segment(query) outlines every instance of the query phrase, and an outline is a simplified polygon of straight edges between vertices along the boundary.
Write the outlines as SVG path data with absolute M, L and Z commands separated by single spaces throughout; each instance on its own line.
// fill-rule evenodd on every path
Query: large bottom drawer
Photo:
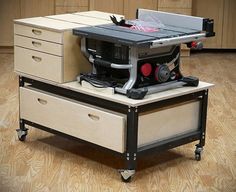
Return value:
M 126 117 L 120 114 L 115 113 L 83 104 L 78 102 L 73 101 L 43 92 L 36 90 L 32 88 L 20 87 L 20 117 L 22 118 L 50 128 L 76 137 L 96 144 L 122 153 L 125 151 L 125 137 Z

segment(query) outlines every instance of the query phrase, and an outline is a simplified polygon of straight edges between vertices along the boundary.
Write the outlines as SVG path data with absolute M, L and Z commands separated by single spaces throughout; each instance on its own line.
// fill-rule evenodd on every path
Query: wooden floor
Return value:
M 57 192 L 64 191 L 141 191 L 147 192 L 152 191 L 168 191 L 179 192 L 186 191 L 207 192 L 211 191 L 232 192 L 236 191 L 236 53 L 198 53 L 182 60 L 182 68 L 185 74 L 192 74 L 204 81 L 213 83 L 217 86 L 210 90 L 207 127 L 207 137 L 206 144 L 202 159 L 200 162 L 195 161 L 193 153 L 195 142 L 175 149 L 146 157 L 138 160 L 138 170 L 132 182 L 128 184 L 120 182 L 120 175 L 115 170 L 121 166 L 118 158 L 114 157 L 107 153 L 98 151 L 89 147 L 80 144 L 36 129 L 30 129 L 26 142 L 22 142 L 18 141 L 15 130 L 18 126 L 18 80 L 16 74 L 13 73 L 13 54 L 0 54 L 0 192 L 12 191 L 16 192 L 23 191 L 44 191 L 42 192 L 53 191 Z

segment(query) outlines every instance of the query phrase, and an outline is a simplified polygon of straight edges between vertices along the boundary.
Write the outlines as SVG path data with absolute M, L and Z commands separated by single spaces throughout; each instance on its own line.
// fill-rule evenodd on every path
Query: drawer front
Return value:
M 62 71 L 62 57 L 52 55 L 39 52 L 15 46 L 14 49 L 14 67 L 15 71 L 22 72 L 30 75 L 35 76 L 49 80 L 61 83 L 63 82 Z
M 138 145 L 139 147 L 143 146 L 167 139 L 176 137 L 176 136 L 190 132 L 195 131 L 199 129 L 200 107 L 200 101 L 195 101 L 197 102 L 186 103 L 163 109 L 149 113 L 144 114 L 139 117 L 138 134 Z
M 124 132 L 125 123 L 125 119 L 122 115 L 116 114 L 99 109 L 76 102 L 44 93 L 32 89 L 20 87 L 20 114 L 21 118 L 43 125 L 56 130 L 76 137 L 96 144 L 122 153 L 124 152 L 125 141 Z
M 192 0 L 159 0 L 158 3 L 158 8 L 164 8 L 162 7 L 169 8 L 192 8 Z
M 59 32 L 51 31 L 35 27 L 27 26 L 18 24 L 14 24 L 14 34 L 30 37 L 43 40 L 57 43 L 62 44 L 63 42 L 63 34 Z
M 47 53 L 59 56 L 62 56 L 62 46 L 61 44 L 53 43 L 36 39 L 26 37 L 17 35 L 14 35 L 14 45 L 27 48 L 30 49 Z

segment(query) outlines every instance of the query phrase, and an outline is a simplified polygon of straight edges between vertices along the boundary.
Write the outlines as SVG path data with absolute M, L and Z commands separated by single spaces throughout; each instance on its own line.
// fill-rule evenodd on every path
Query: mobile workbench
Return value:
M 15 70 L 19 76 L 19 101 L 20 105 L 19 126 L 17 130 L 19 140 L 25 141 L 29 126 L 37 128 L 91 145 L 102 150 L 106 150 L 121 157 L 126 165 L 120 168 L 121 179 L 128 182 L 135 173 L 138 158 L 142 155 L 169 149 L 195 141 L 200 141 L 196 146 L 195 155 L 196 160 L 201 160 L 201 152 L 205 144 L 208 90 L 213 85 L 200 81 L 197 87 L 181 86 L 181 87 L 147 95 L 142 100 L 136 100 L 129 98 L 125 95 L 114 93 L 108 88 L 93 88 L 79 84 L 76 80 L 77 75 L 82 72 L 91 71 L 91 66 L 80 51 L 80 38 L 72 33 L 74 29 L 107 24 L 111 23 L 110 14 L 96 11 L 66 14 L 15 20 L 14 25 L 14 64 Z M 159 45 L 159 41 L 154 42 Z

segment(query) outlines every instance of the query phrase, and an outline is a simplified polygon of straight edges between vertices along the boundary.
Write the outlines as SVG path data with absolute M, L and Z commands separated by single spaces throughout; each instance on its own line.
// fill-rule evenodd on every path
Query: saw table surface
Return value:
M 133 29 L 131 29 L 127 27 L 118 26 L 114 24 L 106 24 L 102 25 L 99 25 L 91 27 L 91 26 L 87 27 L 77 28 L 72 31 L 76 35 L 83 36 L 87 38 L 97 39 L 100 40 L 105 40 L 114 43 L 121 43 L 125 45 L 140 45 L 144 46 L 146 45 L 150 45 L 151 42 L 155 40 L 166 38 L 178 37 L 188 35 L 197 34 L 201 33 L 201 31 L 192 29 L 173 26 L 166 25 L 163 27 L 158 29 L 158 31 L 150 32 L 145 32 Z

